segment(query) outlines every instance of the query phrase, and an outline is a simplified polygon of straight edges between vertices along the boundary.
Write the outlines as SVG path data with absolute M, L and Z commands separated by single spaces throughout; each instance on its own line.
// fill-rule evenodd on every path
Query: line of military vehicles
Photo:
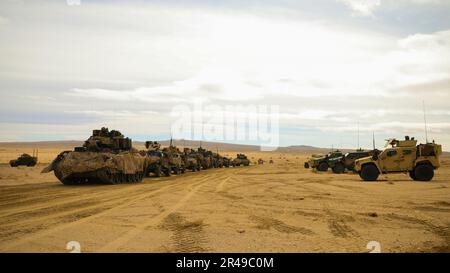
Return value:
M 440 167 L 440 156 L 442 153 L 442 146 L 433 142 L 424 144 L 418 144 L 416 139 L 406 136 L 404 140 L 390 139 L 386 140 L 385 149 L 381 151 L 374 148 L 373 150 L 367 151 L 360 149 L 354 152 L 343 154 L 340 150 L 333 151 L 325 155 L 312 155 L 304 164 L 304 168 L 312 168 L 319 172 L 325 172 L 331 169 L 333 173 L 340 174 L 349 171 L 356 173 L 365 181 L 376 181 L 381 174 L 398 173 L 408 173 L 411 179 L 415 181 L 431 181 L 434 176 L 434 171 Z
M 148 141 L 144 144 L 147 150 L 138 150 L 132 147 L 132 140 L 127 138 L 118 131 L 114 130 L 109 131 L 107 127 L 100 130 L 93 130 L 93 134 L 84 143 L 82 147 L 77 147 L 72 151 L 63 151 L 41 172 L 46 173 L 53 171 L 56 177 L 65 185 L 70 185 L 88 183 L 101 183 L 110 184 L 133 183 L 142 181 L 145 176 L 153 176 L 158 177 L 162 175 L 167 176 L 184 173 L 188 170 L 194 172 L 214 168 L 245 166 L 249 166 L 250 162 L 246 155 L 238 154 L 234 160 L 200 147 L 196 150 L 184 147 L 183 151 L 172 145 L 172 140 L 169 147 L 161 148 L 160 142 Z
M 188 170 L 194 172 L 214 168 L 245 166 L 249 166 L 250 162 L 246 155 L 238 154 L 234 160 L 200 147 L 196 150 L 189 148 L 179 149 L 171 143 L 169 147 L 161 148 L 160 142 L 148 141 L 144 144 L 147 150 L 139 151 L 132 147 L 132 140 L 123 136 L 119 131 L 103 128 L 99 130 L 93 130 L 93 134 L 84 143 L 82 147 L 77 147 L 72 151 L 63 151 L 41 172 L 45 173 L 53 171 L 56 177 L 64 184 L 68 185 L 100 182 L 108 184 L 130 183 L 142 181 L 144 177 L 153 175 L 157 177 L 183 173 Z M 404 140 L 390 139 L 386 141 L 385 149 L 381 151 L 376 149 L 365 151 L 361 149 L 345 154 L 338 150 L 324 155 L 312 155 L 304 165 L 305 168 L 312 168 L 319 172 L 325 172 L 331 169 L 335 174 L 340 174 L 350 171 L 358 174 L 365 181 L 376 181 L 381 174 L 398 173 L 408 173 L 411 178 L 416 181 L 430 181 L 434 176 L 434 171 L 440 167 L 440 156 L 442 152 L 442 146 L 433 142 L 424 144 L 417 144 L 417 140 L 406 136 Z M 37 156 L 30 156 L 25 154 L 10 163 L 12 167 L 20 165 L 33 166 L 37 164 Z

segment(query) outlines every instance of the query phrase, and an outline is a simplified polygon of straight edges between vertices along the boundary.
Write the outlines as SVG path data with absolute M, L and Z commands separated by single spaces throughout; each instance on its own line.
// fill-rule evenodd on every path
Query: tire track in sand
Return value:
M 116 239 L 98 249 L 97 252 L 113 252 L 117 251 L 120 247 L 124 245 L 130 241 L 149 227 L 156 226 L 170 215 L 174 213 L 181 207 L 190 199 L 194 196 L 199 189 L 210 181 L 213 175 L 218 177 L 218 173 L 207 176 L 203 178 L 198 182 L 193 183 L 188 186 L 188 193 L 183 196 L 177 203 L 168 209 L 156 216 L 151 218 L 135 227 Z

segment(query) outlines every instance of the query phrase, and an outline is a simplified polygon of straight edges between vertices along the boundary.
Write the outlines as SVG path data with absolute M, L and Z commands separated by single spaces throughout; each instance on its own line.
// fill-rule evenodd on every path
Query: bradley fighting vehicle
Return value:
M 307 168 L 314 168 L 318 171 L 324 172 L 327 171 L 330 166 L 330 164 L 334 163 L 334 159 L 335 160 L 342 157 L 343 155 L 342 151 L 337 150 L 329 153 L 325 155 L 314 155 L 310 158 L 309 158 L 307 162 L 304 163 L 304 167 Z
M 233 161 L 233 165 L 236 166 L 244 165 L 245 166 L 249 166 L 250 164 L 250 162 L 245 154 L 237 154 L 237 156 Z
M 16 159 L 9 162 L 10 166 L 13 167 L 23 166 L 32 167 L 36 165 L 38 160 L 37 156 L 34 156 L 34 150 L 33 152 L 33 156 L 30 155 L 25 153 L 21 155 Z
M 434 171 L 440 167 L 439 159 L 442 152 L 442 146 L 433 142 L 424 144 L 417 145 L 417 140 L 406 136 L 404 140 L 390 139 L 386 141 L 385 149 L 383 151 L 375 150 L 372 156 L 359 159 L 355 161 L 355 170 L 364 181 L 376 181 L 380 174 L 399 173 L 401 172 L 408 173 L 411 178 L 416 181 L 431 181 L 434 175 Z
M 93 130 L 92 136 L 86 141 L 82 147 L 77 147 L 72 151 L 65 151 L 61 153 L 56 157 L 51 164 L 42 171 L 44 173 L 54 171 L 55 175 L 63 184 L 68 185 L 98 182 L 107 184 L 130 183 L 139 182 L 143 179 L 145 170 L 146 158 L 140 154 L 137 150 L 132 148 L 132 140 L 124 137 L 119 131 L 114 130 L 110 131 L 104 127 L 100 130 Z
M 155 141 L 146 141 L 145 144 L 147 151 L 144 151 L 144 156 L 146 156 L 146 176 L 150 176 L 150 173 L 153 173 L 156 177 L 160 177 L 163 172 L 166 176 L 170 176 L 171 169 L 170 167 L 169 158 L 161 150 L 161 144 Z
M 201 166 L 202 166 L 202 169 L 208 169 L 212 167 L 213 167 L 213 161 L 212 152 L 208 151 L 205 149 L 201 147 L 199 147 L 197 153 L 199 157 L 199 161 Z
M 188 148 L 184 148 L 184 152 L 182 156 L 183 162 L 184 160 L 185 169 L 188 169 L 194 172 L 196 171 L 200 171 L 201 170 L 201 166 L 199 162 L 197 153 L 192 149 Z
M 176 174 L 180 174 L 185 172 L 185 163 L 182 157 L 182 154 L 180 150 L 176 147 L 172 145 L 172 140 L 171 143 L 169 147 L 167 147 L 163 148 L 162 152 L 164 153 L 164 156 L 168 157 L 169 161 L 169 172 L 165 172 L 166 175 L 170 175 L 170 171 Z

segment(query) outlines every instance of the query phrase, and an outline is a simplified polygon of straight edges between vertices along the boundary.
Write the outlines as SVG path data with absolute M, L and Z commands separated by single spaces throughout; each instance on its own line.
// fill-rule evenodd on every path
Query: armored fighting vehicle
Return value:
M 169 159 L 161 150 L 161 146 L 159 142 L 153 141 L 146 141 L 145 145 L 148 151 L 144 151 L 144 156 L 146 156 L 146 176 L 150 176 L 152 172 L 156 177 L 160 177 L 163 172 L 166 176 L 170 176 L 171 169 L 170 168 Z
M 163 152 L 164 156 L 168 158 L 169 166 L 169 171 L 165 171 L 166 176 L 169 176 L 171 172 L 172 172 L 177 175 L 185 172 L 185 165 L 184 161 L 182 157 L 182 153 L 181 152 L 177 147 L 170 145 L 169 147 L 163 148 L 162 152 Z
M 341 158 L 343 155 L 342 151 L 337 150 L 329 153 L 323 156 L 324 155 L 314 155 L 308 159 L 308 160 L 304 165 L 305 168 L 314 168 L 318 171 L 324 172 L 327 171 L 330 166 L 330 163 L 334 163 L 337 158 Z
M 411 178 L 416 181 L 431 181 L 434 175 L 434 171 L 440 167 L 440 156 L 442 153 L 442 146 L 433 142 L 424 144 L 417 145 L 417 140 L 406 136 L 404 140 L 390 139 L 386 141 L 385 149 L 382 151 L 375 150 L 372 156 L 359 159 L 355 161 L 355 170 L 364 181 L 376 181 L 380 174 L 399 173 L 408 173 Z
M 114 130 L 110 131 L 105 127 L 100 130 L 93 130 L 92 136 L 84 143 L 82 147 L 77 147 L 72 151 L 65 151 L 61 153 L 56 157 L 51 164 L 42 171 L 44 173 L 54 171 L 55 176 L 65 185 L 70 185 L 88 183 L 103 183 L 107 184 L 130 183 L 138 182 L 142 181 L 146 167 L 146 158 L 140 154 L 137 150 L 132 148 L 132 140 L 123 136 L 120 132 Z
M 208 169 L 212 167 L 213 167 L 212 152 L 208 151 L 205 149 L 201 147 L 199 147 L 197 152 L 199 157 L 200 163 L 202 167 L 202 169 Z
M 249 166 L 250 164 L 250 162 L 245 154 L 237 154 L 237 156 L 233 161 L 233 165 L 236 166 L 242 166 L 240 165 Z
M 260 158 L 258 160 L 258 165 L 260 165 L 264 164 L 264 160 Z
M 195 151 L 189 148 L 184 148 L 184 152 L 182 158 L 184 162 L 185 166 L 185 169 L 188 169 L 194 172 L 199 171 L 201 170 L 201 166 L 198 160 L 198 157 Z
M 36 165 L 38 160 L 37 156 L 32 156 L 28 154 L 24 153 L 25 154 L 20 155 L 17 159 L 13 160 L 12 159 L 9 163 L 11 167 L 15 167 L 22 166 L 32 167 Z
M 234 166 L 232 160 L 230 158 L 226 157 L 222 157 L 224 167 L 228 168 L 232 166 Z
M 343 173 L 347 170 L 352 171 L 354 170 L 355 161 L 358 159 L 370 156 L 372 155 L 372 151 L 365 151 L 361 149 L 356 150 L 358 151 L 347 153 L 340 157 L 333 158 L 328 161 L 329 167 L 332 169 L 333 173 L 339 174 Z

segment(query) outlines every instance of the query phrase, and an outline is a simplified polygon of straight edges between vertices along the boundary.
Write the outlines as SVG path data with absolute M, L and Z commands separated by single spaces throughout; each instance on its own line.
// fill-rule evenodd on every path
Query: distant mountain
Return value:
M 63 150 L 71 150 L 75 147 L 83 145 L 83 141 L 75 140 L 70 140 L 66 141 L 49 141 L 27 142 L 0 142 L 0 148 L 55 148 Z M 201 147 L 214 151 L 218 150 L 220 151 L 247 152 L 255 152 L 260 151 L 260 146 L 256 145 L 250 145 L 234 144 L 217 142 L 201 141 Z M 320 153 L 326 153 L 330 152 L 331 148 L 322 148 L 305 145 L 292 145 L 294 146 L 280 147 L 274 151 L 281 153 L 303 153 L 307 154 Z M 200 145 L 200 141 L 185 140 L 181 139 L 182 140 L 173 140 L 173 144 L 181 148 L 187 147 L 197 149 Z M 145 142 L 139 141 L 133 141 L 133 145 L 138 149 L 144 149 Z M 164 140 L 162 141 L 157 141 L 163 146 L 169 146 L 171 140 Z M 342 152 L 347 152 L 354 151 L 354 149 L 341 149 Z M 443 152 L 444 156 L 450 156 L 450 152 Z

